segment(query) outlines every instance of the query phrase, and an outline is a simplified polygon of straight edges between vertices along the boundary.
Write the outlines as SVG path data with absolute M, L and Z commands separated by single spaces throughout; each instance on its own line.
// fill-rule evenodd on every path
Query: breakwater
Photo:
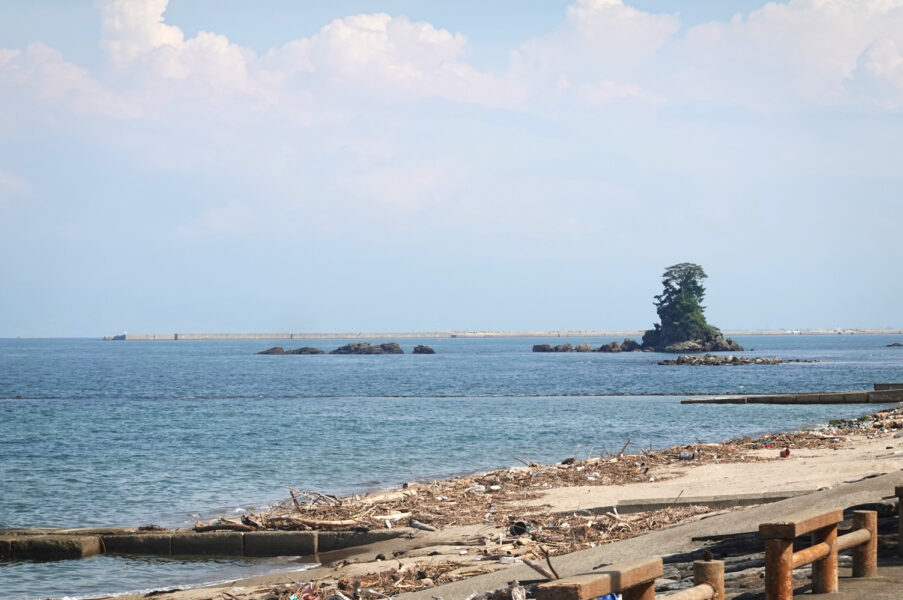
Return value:
M 610 332 L 579 330 L 569 330 L 565 331 L 532 331 L 512 332 L 490 331 L 439 331 L 417 332 L 354 332 L 332 333 L 185 333 L 145 334 L 124 334 L 103 337 L 107 341 L 167 341 L 190 340 L 293 340 L 316 339 L 421 339 L 462 338 L 563 337 L 617 337 L 642 335 L 642 331 L 622 332 Z
M 403 339 L 426 338 L 565 338 L 608 337 L 616 338 L 643 336 L 644 330 L 615 331 L 585 330 L 500 331 L 484 330 L 438 330 L 417 332 L 331 332 L 225 333 L 175 333 L 121 334 L 102 337 L 107 341 L 166 341 L 189 340 L 262 340 L 266 339 L 281 340 L 324 339 L 375 339 L 398 338 Z M 721 333 L 726 336 L 845 335 L 903 335 L 903 329 L 892 330 L 882 329 L 811 329 L 809 330 L 726 330 Z
M 682 404 L 830 404 L 887 403 L 903 402 L 903 383 L 879 383 L 874 385 L 875 391 L 790 394 L 760 395 L 743 396 L 737 395 L 694 398 L 686 398 L 681 401 Z

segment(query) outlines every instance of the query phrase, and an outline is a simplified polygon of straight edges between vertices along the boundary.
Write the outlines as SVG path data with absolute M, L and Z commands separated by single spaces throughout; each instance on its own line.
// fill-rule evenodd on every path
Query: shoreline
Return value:
M 288 575 L 284 572 L 204 587 L 160 593 L 117 596 L 128 600 L 144 599 L 189 600 L 287 598 L 301 590 L 297 579 L 319 582 L 314 598 L 322 598 L 352 581 L 363 581 L 389 595 L 416 590 L 398 589 L 389 573 L 397 574 L 429 562 L 425 585 L 416 588 L 431 593 L 433 587 L 522 564 L 530 549 L 508 540 L 503 547 L 512 564 L 502 565 L 495 548 L 491 564 L 485 556 L 486 541 L 507 536 L 508 510 L 523 515 L 538 509 L 542 524 L 564 523 L 546 530 L 551 536 L 539 544 L 551 549 L 551 556 L 564 556 L 602 544 L 615 543 L 664 528 L 685 525 L 713 515 L 752 508 L 705 506 L 718 497 L 745 495 L 771 502 L 826 488 L 842 488 L 850 479 L 871 478 L 891 468 L 900 470 L 903 451 L 886 451 L 896 432 L 903 431 L 903 404 L 879 414 L 883 420 L 847 420 L 839 428 L 817 436 L 813 430 L 769 434 L 721 443 L 693 444 L 656 451 L 622 452 L 602 458 L 568 459 L 558 464 L 523 466 L 430 482 L 420 482 L 353 498 L 345 510 L 353 512 L 369 507 L 392 518 L 400 509 L 408 512 L 395 527 L 415 515 L 439 529 L 435 532 L 406 528 L 413 540 L 392 540 L 317 556 L 320 566 Z M 609 538 L 564 546 L 553 532 L 556 528 L 571 535 L 574 529 L 567 524 L 580 514 L 597 515 L 591 519 L 616 527 L 621 521 L 634 529 L 608 532 Z M 522 477 L 533 472 L 528 488 L 513 486 L 506 498 L 507 479 L 492 485 L 492 477 Z M 448 513 L 431 513 L 435 505 L 423 505 L 422 498 L 454 498 Z M 311 514 L 335 520 L 343 515 L 333 506 L 314 510 Z M 490 495 L 498 517 L 487 521 L 485 494 Z M 282 514 L 290 516 L 300 510 L 287 498 Z M 653 508 L 630 515 L 626 505 Z M 792 449 L 788 458 L 778 458 L 783 445 Z M 697 457 L 689 461 L 679 457 L 690 449 Z M 580 480 L 595 475 L 600 476 L 590 483 Z M 662 526 L 645 527 L 650 520 Z
M 173 333 L 123 334 L 102 337 L 103 341 L 206 341 L 229 340 L 285 340 L 326 339 L 439 339 L 530 338 L 642 337 L 644 330 L 612 331 L 584 330 L 503 331 L 479 330 L 442 330 L 421 332 L 327 332 L 323 333 L 309 332 L 292 333 L 288 332 L 268 333 Z M 845 328 L 832 329 L 772 330 L 725 330 L 721 333 L 726 336 L 829 335 L 903 335 L 903 329 Z

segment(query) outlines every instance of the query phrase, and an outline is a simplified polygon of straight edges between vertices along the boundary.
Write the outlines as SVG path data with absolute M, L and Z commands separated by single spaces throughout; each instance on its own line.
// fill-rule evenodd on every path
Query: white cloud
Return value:
M 638 100 L 655 97 L 643 90 L 638 79 L 638 69 L 654 58 L 680 28 L 679 18 L 671 15 L 647 13 L 625 5 L 621 0 L 579 0 L 568 8 L 565 21 L 548 34 L 529 41 L 512 53 L 512 70 L 516 77 L 530 85 L 533 96 L 542 96 L 576 93 L 578 98 L 593 106 L 612 99 L 630 96 Z
M 0 90 L 6 90 L 0 97 L 0 106 L 7 105 L 15 100 L 24 98 L 28 101 L 37 101 L 43 105 L 59 107 L 77 114 L 100 114 L 115 117 L 125 117 L 135 114 L 135 109 L 114 92 L 102 86 L 83 69 L 64 60 L 60 52 L 42 43 L 32 43 L 25 51 L 0 49 Z
M 675 50 L 682 88 L 675 96 L 692 100 L 725 100 L 743 105 L 772 108 L 801 103 L 842 104 L 849 101 L 848 87 L 862 56 L 875 48 L 875 44 L 903 43 L 903 0 L 792 0 L 785 4 L 770 3 L 744 17 L 738 16 L 728 22 L 711 22 L 691 28 Z M 879 69 L 881 76 L 894 76 Z

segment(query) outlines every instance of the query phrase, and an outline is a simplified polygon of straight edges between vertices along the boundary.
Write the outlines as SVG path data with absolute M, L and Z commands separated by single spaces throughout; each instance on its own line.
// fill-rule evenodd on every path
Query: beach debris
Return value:
M 790 449 L 788 448 L 783 448 L 785 449 L 781 450 L 779 454 L 781 458 L 788 458 L 790 455 Z
M 697 453 L 693 452 L 680 452 L 679 457 L 678 455 L 679 460 L 691 460 L 695 459 Z
M 439 530 L 437 528 L 431 525 L 426 524 L 416 520 L 412 517 L 410 520 L 410 526 L 414 528 L 426 531 L 434 532 Z
M 234 519 L 214 519 L 205 523 L 197 521 L 192 529 L 196 532 L 225 531 L 235 531 L 244 532 L 253 531 L 257 528 L 252 527 Z

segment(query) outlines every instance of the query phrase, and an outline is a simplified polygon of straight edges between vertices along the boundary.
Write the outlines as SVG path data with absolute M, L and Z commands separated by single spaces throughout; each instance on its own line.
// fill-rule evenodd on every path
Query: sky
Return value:
M 0 337 L 89 337 L 121 333 L 493 330 L 636 330 L 652 326 L 663 270 L 676 262 L 697 262 L 707 271 L 707 319 L 722 329 L 901 328 L 903 171 L 903 0 L 674 1 L 664 0 L 420 0 L 336 0 L 328 2 L 209 0 L 10 0 L 0 4 Z

